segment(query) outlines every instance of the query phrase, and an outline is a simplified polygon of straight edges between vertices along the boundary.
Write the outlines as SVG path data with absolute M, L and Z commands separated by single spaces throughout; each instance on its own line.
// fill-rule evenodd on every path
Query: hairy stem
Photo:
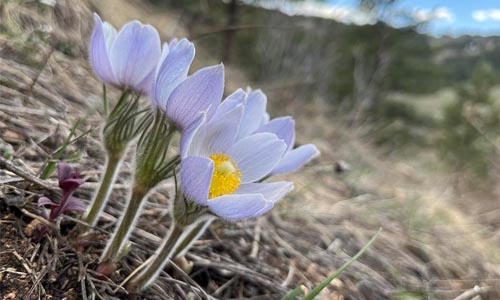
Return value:
M 128 202 L 125 211 L 116 228 L 111 239 L 108 243 L 101 257 L 101 261 L 117 261 L 119 258 L 120 252 L 125 244 L 128 240 L 128 237 L 132 231 L 137 220 L 140 215 L 141 208 L 145 198 L 149 190 L 148 188 L 141 184 L 136 182 L 134 186 Z
M 184 255 L 189 249 L 194 242 L 204 233 L 213 220 L 215 220 L 215 217 L 210 217 L 205 220 L 201 221 L 194 227 L 190 230 L 190 231 L 185 237 L 178 245 L 175 250 L 175 252 L 172 258 L 176 258 L 176 257 Z
M 175 254 L 176 246 L 182 235 L 191 230 L 193 226 L 184 226 L 179 224 L 173 223 L 169 236 L 165 239 L 163 243 L 155 254 L 150 263 L 139 273 L 131 279 L 127 286 L 127 290 L 131 292 L 137 292 L 146 288 L 154 281 L 161 271 L 173 256 Z
M 98 190 L 94 198 L 91 203 L 90 207 L 84 217 L 84 221 L 88 223 L 91 226 L 95 226 L 98 220 L 98 218 L 104 207 L 108 199 L 116 175 L 122 159 L 123 153 L 108 153 L 108 157 L 104 175 L 103 176 Z

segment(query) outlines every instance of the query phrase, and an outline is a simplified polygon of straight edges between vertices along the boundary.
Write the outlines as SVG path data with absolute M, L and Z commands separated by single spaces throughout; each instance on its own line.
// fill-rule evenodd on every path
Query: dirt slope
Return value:
M 483 299 L 498 299 L 499 278 L 498 239 L 490 238 L 495 232 L 449 204 L 455 194 L 446 189 L 446 177 L 425 175 L 418 166 L 384 158 L 360 132 L 339 127 L 318 107 L 305 107 L 296 99 L 283 98 L 278 92 L 268 94 L 274 115 L 291 114 L 297 118 L 298 141 L 315 142 L 322 151 L 322 157 L 301 173 L 287 176 L 296 182 L 296 189 L 271 215 L 241 223 L 215 223 L 187 257 L 193 264 L 193 271 L 188 275 L 171 268 L 148 293 L 136 297 L 144 299 L 277 299 L 300 284 L 309 289 L 355 254 L 381 226 L 383 231 L 375 245 L 321 294 L 320 299 L 453 299 L 467 292 L 478 295 Z M 85 58 L 85 46 L 91 24 L 91 10 L 96 10 L 117 26 L 134 17 L 157 26 L 165 38 L 186 33 L 174 13 L 155 10 L 138 1 L 94 1 L 90 4 L 58 1 L 58 7 L 41 9 L 28 1 L 19 3 L 7 0 L 0 10 L 3 26 L 7 27 L 0 36 L 0 147 L 6 158 L 2 159 L 0 207 L 0 299 L 79 299 L 83 298 L 124 299 L 127 295 L 118 285 L 131 270 L 147 258 L 169 228 L 168 205 L 169 185 L 163 188 L 150 199 L 135 235 L 133 250 L 111 279 L 101 278 L 93 271 L 103 246 L 101 242 L 79 250 L 71 240 L 71 229 L 76 221 L 66 218 L 61 225 L 65 231 L 37 243 L 31 242 L 28 230 L 40 212 L 35 203 L 40 194 L 57 193 L 55 178 L 37 185 L 30 176 L 36 177 L 43 165 L 57 149 L 79 118 L 84 119 L 76 132 L 83 136 L 65 152 L 64 159 L 80 169 L 88 180 L 78 196 L 88 200 L 93 190 L 103 161 L 103 153 L 99 146 L 100 102 L 101 89 Z M 119 178 L 114 204 L 107 209 L 107 217 L 101 224 L 107 234 L 121 209 L 122 186 L 130 180 L 127 169 Z M 342 158 L 351 164 L 351 171 L 346 174 L 334 174 L 334 164 Z M 237 76 L 227 76 L 230 86 L 247 86 L 239 71 Z M 38 30 L 48 23 L 53 31 Z M 276 104 L 289 102 L 285 111 Z M 68 30 L 67 19 L 71 19 L 72 30 Z

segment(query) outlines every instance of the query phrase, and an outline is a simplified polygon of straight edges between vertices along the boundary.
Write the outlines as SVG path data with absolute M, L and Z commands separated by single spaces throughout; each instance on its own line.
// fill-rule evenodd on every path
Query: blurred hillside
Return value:
M 238 1 L 225 1 L 211 0 L 203 1 L 147 0 L 157 7 L 178 12 L 181 16 L 178 21 L 186 26 L 192 39 L 210 54 L 209 59 L 215 62 L 221 61 L 240 70 L 250 80 L 252 85 L 260 87 L 280 100 L 279 106 L 286 101 L 306 105 L 312 105 L 335 120 L 336 124 L 352 127 L 365 126 L 371 134 L 374 142 L 391 152 L 420 151 L 424 148 L 449 156 L 446 152 L 452 152 L 463 143 L 495 144 L 497 148 L 499 135 L 488 135 L 489 142 L 484 142 L 484 135 L 478 132 L 467 141 L 458 133 L 456 144 L 443 143 L 442 136 L 450 134 L 447 118 L 457 118 L 466 123 L 471 120 L 445 113 L 461 96 L 463 88 L 470 85 L 475 71 L 481 66 L 487 66 L 488 72 L 482 80 L 488 83 L 486 93 L 492 93 L 500 80 L 500 37 L 463 36 L 458 38 L 445 37 L 435 38 L 419 33 L 420 24 L 397 29 L 380 22 L 364 26 L 346 25 L 329 19 L 287 15 L 279 11 L 244 4 Z M 499 156 L 494 150 L 492 155 L 479 159 L 493 165 L 494 173 L 498 174 Z M 498 102 L 493 99 L 481 108 L 498 113 Z M 466 104 L 455 110 L 454 114 L 463 115 L 470 105 Z M 475 161 L 475 155 L 484 155 L 477 152 L 467 153 Z M 458 163 L 449 161 L 454 172 Z M 475 95 L 469 93 L 469 101 L 474 102 Z M 482 127 L 473 130 L 483 131 Z
M 462 83 L 470 77 L 475 66 L 480 60 L 489 63 L 496 74 L 500 74 L 500 52 L 496 51 L 500 46 L 500 37 L 484 37 L 464 36 L 456 39 L 447 37 L 435 38 L 418 33 L 418 26 L 396 29 L 380 22 L 374 25 L 350 26 L 331 20 L 313 17 L 290 16 L 277 11 L 243 4 L 237 1 L 221 1 L 215 0 L 201 1 L 149 0 L 155 5 L 177 10 L 181 15 L 181 22 L 188 27 L 192 39 L 210 51 L 215 58 L 238 66 L 256 82 L 270 87 L 290 90 L 299 95 L 307 102 L 319 98 L 332 105 L 333 109 L 342 113 L 364 106 L 369 109 L 380 105 L 387 91 L 396 91 L 410 93 L 431 93 L 448 86 Z

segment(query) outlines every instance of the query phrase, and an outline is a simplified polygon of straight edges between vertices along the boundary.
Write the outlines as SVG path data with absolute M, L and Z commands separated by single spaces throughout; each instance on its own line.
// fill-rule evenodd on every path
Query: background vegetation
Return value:
M 392 147 L 411 146 L 434 148 L 456 170 L 473 169 L 474 176 L 487 177 L 498 164 L 498 136 L 495 131 L 498 101 L 489 98 L 492 88 L 500 82 L 500 37 L 463 36 L 458 38 L 445 37 L 437 38 L 419 33 L 420 23 L 397 29 L 380 22 L 373 25 L 350 26 L 322 18 L 286 15 L 278 11 L 244 4 L 237 1 L 170 1 L 148 0 L 155 5 L 180 11 L 193 39 L 217 59 L 238 67 L 258 86 L 292 95 L 305 105 L 322 102 L 333 118 L 340 119 L 348 126 L 367 124 L 373 129 L 376 144 Z M 426 103 L 419 103 L 416 97 L 401 97 L 401 94 L 432 95 L 446 89 L 452 90 L 451 104 L 436 97 Z M 390 7 L 395 1 L 380 1 L 360 1 L 362 7 L 373 10 Z M 475 103 L 476 118 L 486 123 L 471 125 L 463 109 L 471 109 L 469 103 Z M 432 100 L 433 111 L 419 110 L 419 106 L 429 105 Z M 480 115 L 487 111 L 490 116 Z

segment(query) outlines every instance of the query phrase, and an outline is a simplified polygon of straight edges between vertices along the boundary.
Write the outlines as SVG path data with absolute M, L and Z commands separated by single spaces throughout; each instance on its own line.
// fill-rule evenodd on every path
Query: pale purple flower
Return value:
M 95 72 L 104 83 L 124 89 L 128 89 L 137 92 L 144 92 L 148 93 L 151 87 L 155 69 L 160 59 L 161 53 L 161 44 L 158 32 L 155 28 L 150 25 L 145 25 L 137 21 L 132 21 L 124 25 L 119 32 L 110 24 L 102 21 L 98 15 L 94 14 L 95 25 L 91 36 L 89 52 L 90 61 Z
M 158 106 L 164 110 L 169 120 L 182 130 L 187 129 L 193 122 L 199 118 L 201 113 L 206 113 L 208 119 L 212 118 L 216 111 L 222 98 L 224 89 L 224 68 L 222 64 L 204 68 L 199 70 L 178 84 L 177 75 L 183 76 L 192 58 L 189 59 L 191 52 L 187 40 L 182 40 L 171 47 L 178 52 L 173 58 L 178 58 L 180 62 L 168 61 L 171 54 L 167 55 L 163 62 L 157 69 L 155 81 L 153 85 L 151 97 L 153 104 Z
M 290 116 L 284 117 L 276 118 L 269 121 L 269 116 L 266 111 L 267 99 L 266 95 L 260 90 L 249 90 L 246 92 L 240 88 L 224 100 L 219 107 L 217 112 L 216 117 L 225 113 L 238 105 L 244 106 L 244 111 L 238 135 L 238 139 L 244 137 L 250 134 L 257 133 L 269 132 L 274 134 L 284 141 L 287 147 L 279 163 L 270 173 L 270 175 L 280 174 L 293 172 L 297 170 L 320 154 L 319 150 L 312 144 L 307 144 L 294 148 L 295 140 L 295 121 Z
M 287 147 L 278 165 L 271 171 L 270 175 L 282 174 L 296 171 L 316 157 L 319 156 L 320 152 L 314 144 L 308 144 L 302 145 L 296 148 L 293 148 L 295 144 L 295 122 L 290 116 L 273 119 L 259 128 L 255 133 L 266 132 L 273 133 L 276 135 L 286 143 Z
M 292 182 L 258 183 L 277 166 L 287 147 L 285 143 L 274 134 L 268 132 L 251 134 L 238 139 L 240 125 L 244 116 L 244 108 L 241 104 L 223 113 L 218 113 L 216 117 L 209 119 L 205 114 L 200 118 L 185 132 L 181 141 L 181 149 L 182 157 L 180 174 L 182 191 L 187 198 L 201 205 L 206 206 L 217 216 L 230 220 L 239 220 L 258 216 L 267 212 L 294 187 Z
M 238 138 L 246 136 L 256 131 L 260 127 L 269 121 L 269 115 L 266 110 L 267 102 L 267 96 L 260 90 L 250 91 L 246 92 L 241 89 L 238 89 L 226 98 L 220 105 L 216 113 L 216 117 L 219 117 L 239 105 L 243 105 L 244 110 L 238 134 Z
M 166 103 L 173 90 L 183 81 L 187 78 L 187 75 L 195 54 L 195 49 L 193 44 L 186 39 L 178 40 L 174 39 L 174 40 L 163 45 L 161 57 L 160 61 L 156 68 L 154 80 L 151 92 L 151 100 L 154 106 L 158 106 L 164 110 L 166 109 Z

